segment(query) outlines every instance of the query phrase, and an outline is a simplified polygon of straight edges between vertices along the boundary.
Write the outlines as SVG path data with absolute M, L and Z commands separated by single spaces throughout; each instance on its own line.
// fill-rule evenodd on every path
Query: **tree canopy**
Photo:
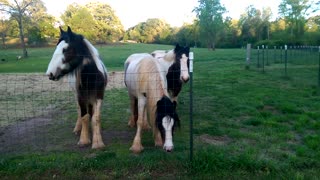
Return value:
M 164 20 L 156 18 L 151 18 L 137 24 L 125 31 L 120 19 L 110 5 L 106 3 L 94 2 L 82 5 L 76 3 L 69 5 L 60 17 L 62 22 L 59 23 L 56 18 L 48 14 L 44 3 L 40 0 L 0 0 L 0 30 L 1 46 L 4 48 L 8 47 L 8 40 L 15 38 L 20 40 L 19 46 L 23 49 L 22 53 L 26 58 L 27 54 L 26 47 L 55 44 L 59 34 L 58 25 L 71 26 L 74 31 L 81 34 L 94 43 L 108 43 L 120 41 L 134 41 L 140 43 L 149 43 L 172 44 L 179 43 L 184 45 L 200 47 L 206 47 L 213 49 L 216 47 L 239 47 L 243 46 L 247 43 L 251 43 L 255 45 L 263 44 L 268 45 L 300 45 L 304 44 L 309 45 L 320 45 L 320 17 L 317 13 L 319 10 L 320 0 L 280 0 L 278 17 L 274 17 L 271 9 L 267 7 L 262 9 L 258 9 L 252 5 L 247 7 L 246 11 L 240 15 L 239 19 L 232 19 L 226 16 L 227 9 L 220 2 L 220 0 L 198 0 L 198 4 L 193 11 L 197 17 L 190 23 L 186 23 L 179 27 L 173 27 Z

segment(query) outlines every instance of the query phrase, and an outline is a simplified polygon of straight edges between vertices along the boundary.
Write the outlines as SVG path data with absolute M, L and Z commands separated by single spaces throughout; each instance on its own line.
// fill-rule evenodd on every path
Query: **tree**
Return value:
M 97 35 L 96 30 L 97 24 L 89 10 L 85 7 L 78 4 L 73 4 L 68 6 L 65 12 L 61 16 L 62 21 L 63 21 L 66 26 L 70 26 L 76 32 L 83 35 L 89 40 L 94 41 L 97 39 Z
M 301 38 L 304 33 L 304 28 L 306 21 L 306 16 L 309 14 L 312 6 L 309 0 L 282 0 L 282 1 L 279 6 L 279 12 L 280 16 L 284 18 L 285 20 L 292 39 Z
M 72 29 L 79 33 L 84 35 L 88 39 L 92 41 L 99 42 L 108 42 L 117 41 L 123 36 L 124 30 L 122 25 L 119 19 L 115 14 L 111 7 L 107 4 L 103 4 L 97 2 L 93 3 L 90 3 L 84 6 L 77 4 L 68 5 L 67 9 L 61 17 L 65 25 L 68 25 L 72 27 Z
M 29 11 L 28 7 L 30 7 L 37 2 L 41 2 L 41 0 L 24 0 L 20 1 L 16 0 L 13 0 L 13 2 L 9 2 L 8 0 L 0 0 L 0 11 L 3 11 L 9 14 L 17 21 L 19 29 L 20 40 L 23 52 L 23 57 L 28 57 L 28 56 L 24 39 L 25 36 L 24 35 L 23 18 L 29 13 Z
M 1 17 L 0 24 L 0 33 L 2 44 L 2 48 L 6 48 L 6 44 L 5 41 L 7 34 L 8 31 L 10 26 L 10 21 L 5 19 L 4 17 Z
M 114 11 L 111 7 L 110 5 L 97 2 L 92 2 L 84 6 L 88 8 L 88 9 L 91 14 L 96 22 L 97 26 L 97 36 L 99 37 L 99 41 L 106 42 L 118 41 L 123 35 L 124 33 L 124 28 L 120 20 L 116 15 Z
M 168 39 L 168 38 L 172 31 L 170 25 L 163 20 L 155 18 L 151 19 L 149 19 L 145 22 L 142 22 L 131 28 L 130 27 L 126 33 L 126 36 L 131 40 L 144 43 L 161 43 L 165 42 L 162 40 Z
M 226 12 L 226 8 L 220 4 L 220 0 L 198 0 L 199 4 L 199 6 L 193 9 L 196 13 L 199 20 L 200 34 L 202 40 L 206 42 L 208 48 L 211 48 L 213 51 L 215 48 L 216 42 L 217 44 L 219 34 L 224 27 L 225 27 L 224 22 L 223 14 Z

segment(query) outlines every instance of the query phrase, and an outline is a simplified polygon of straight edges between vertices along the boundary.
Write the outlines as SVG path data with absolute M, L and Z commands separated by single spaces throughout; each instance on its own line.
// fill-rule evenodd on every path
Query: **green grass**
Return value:
M 17 60 L 17 56 L 21 55 L 21 50 L 19 49 L 0 50 L 0 55 L 1 59 L 5 59 L 7 61 L 0 61 L 0 73 L 9 73 L 13 72 L 17 73 L 30 72 L 45 72 L 48 65 L 51 59 L 53 53 L 56 47 L 49 47 L 47 48 L 29 48 L 28 53 L 29 57 L 21 60 Z M 165 50 L 172 49 L 172 46 L 164 45 L 156 45 L 134 44 L 117 44 L 119 45 L 101 46 L 96 46 L 101 56 L 109 71 L 123 70 L 123 64 L 127 57 L 131 54 L 139 52 L 144 53 L 150 53 L 154 50 Z
M 38 106 L 62 103 L 64 108 L 68 109 L 66 115 L 57 115 L 58 124 L 49 128 L 50 135 L 55 136 L 59 140 L 43 151 L 34 150 L 25 153 L 0 155 L 0 176 L 8 179 L 15 178 L 22 178 L 34 179 L 41 178 L 82 179 L 94 177 L 98 179 L 119 178 L 150 179 L 157 177 L 168 179 L 210 179 L 214 178 L 235 179 L 317 179 L 320 175 L 320 98 L 317 86 L 317 66 L 290 65 L 289 77 L 284 78 L 280 64 L 272 64 L 267 67 L 265 73 L 253 67 L 246 71 L 244 62 L 245 51 L 241 49 L 218 49 L 212 52 L 205 49 L 192 49 L 195 54 L 193 88 L 195 151 L 193 163 L 189 161 L 189 124 L 188 120 L 189 96 L 189 83 L 184 87 L 179 99 L 178 112 L 182 121 L 180 130 L 174 136 L 175 148 L 173 153 L 165 153 L 160 149 L 154 148 L 150 132 L 144 133 L 143 138 L 144 152 L 139 155 L 133 155 L 129 150 L 135 131 L 127 127 L 129 101 L 125 89 L 116 89 L 106 92 L 102 115 L 103 122 L 102 127 L 105 132 L 128 132 L 132 137 L 120 137 L 108 140 L 106 148 L 98 151 L 76 148 L 76 138 L 71 133 L 76 117 L 75 105 L 70 94 L 56 96 L 49 102 L 45 100 L 38 102 Z M 109 71 L 123 70 L 123 62 L 129 54 L 137 52 L 150 52 L 156 49 L 170 49 L 172 46 L 136 44 L 97 47 Z M 53 48 L 29 50 L 30 58 L 18 62 L 14 59 L 0 63 L 0 72 L 44 72 L 52 54 Z M 1 50 L 1 54 L 14 57 L 16 50 Z M 213 138 L 212 144 L 201 139 L 202 135 Z M 66 148 L 62 146 L 74 146 L 74 148 Z M 13 96 L 11 100 L 20 99 Z M 218 141 L 223 143 L 213 143 Z

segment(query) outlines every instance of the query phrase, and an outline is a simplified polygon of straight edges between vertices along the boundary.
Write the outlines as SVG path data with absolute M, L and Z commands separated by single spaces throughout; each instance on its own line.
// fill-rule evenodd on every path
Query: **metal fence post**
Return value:
M 283 61 L 283 52 L 282 54 L 283 50 L 282 51 L 283 47 L 281 45 L 280 49 L 281 47 L 280 56 L 280 63 L 284 62 Z
M 276 63 L 276 46 L 274 46 L 274 63 Z
M 265 65 L 264 58 L 265 60 L 264 55 L 264 45 L 262 45 L 262 65 L 263 73 L 265 71 L 264 68 L 264 63 Z
M 266 61 L 267 59 L 266 65 L 269 66 L 269 55 L 268 46 L 266 46 Z
M 257 60 L 257 68 L 260 68 L 260 57 L 259 46 L 257 46 L 258 55 Z
M 318 79 L 318 85 L 320 88 L 320 45 L 319 47 L 318 53 L 319 55 L 319 64 L 318 67 L 319 65 Z
M 286 44 L 285 47 L 285 60 L 284 58 L 285 62 L 285 77 L 287 77 L 287 50 L 288 48 Z
M 189 63 L 190 85 L 190 104 L 189 102 L 190 108 L 190 160 L 192 163 L 193 159 L 193 88 L 193 62 L 194 56 L 193 52 L 190 52 L 189 54 L 189 58 L 190 62 Z

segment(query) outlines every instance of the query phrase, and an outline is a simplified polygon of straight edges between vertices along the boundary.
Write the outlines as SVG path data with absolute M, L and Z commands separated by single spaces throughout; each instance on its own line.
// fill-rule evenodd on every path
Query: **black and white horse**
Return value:
M 189 78 L 189 56 L 190 48 L 188 47 L 183 47 L 178 44 L 177 44 L 174 49 L 168 52 L 160 50 L 156 50 L 150 54 L 158 61 L 161 66 L 161 72 L 165 74 L 167 81 L 168 91 L 171 99 L 175 101 L 177 101 L 178 94 L 179 94 L 181 90 L 184 83 L 188 82 Z
M 104 91 L 107 84 L 107 71 L 99 56 L 98 52 L 90 42 L 81 35 L 72 32 L 71 28 L 69 26 L 66 32 L 60 28 L 60 37 L 46 73 L 50 80 L 56 81 L 65 76 L 68 76 L 69 83 L 76 92 L 76 97 L 78 108 L 78 117 L 74 132 L 78 132 L 81 131 L 80 138 L 78 145 L 81 146 L 89 145 L 91 141 L 89 133 L 89 122 L 91 118 L 92 138 L 92 148 L 95 149 L 104 147 L 104 145 L 101 134 L 100 112 L 104 95 Z

